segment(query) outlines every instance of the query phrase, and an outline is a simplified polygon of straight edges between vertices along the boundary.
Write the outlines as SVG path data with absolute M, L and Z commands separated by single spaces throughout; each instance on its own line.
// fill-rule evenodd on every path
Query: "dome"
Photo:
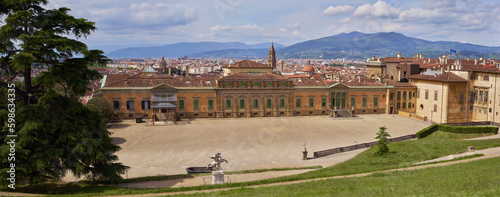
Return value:
M 164 58 L 165 57 L 162 57 L 159 64 L 160 64 L 160 68 L 166 68 L 167 66 L 167 64 Z
M 314 69 L 312 65 L 307 65 L 301 70 L 304 72 L 314 72 Z

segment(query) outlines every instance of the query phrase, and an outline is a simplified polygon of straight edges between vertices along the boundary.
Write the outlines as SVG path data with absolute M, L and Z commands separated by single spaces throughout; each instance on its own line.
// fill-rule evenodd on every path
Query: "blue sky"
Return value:
M 108 52 L 120 48 L 135 46 L 151 46 L 169 44 L 179 42 L 192 42 L 207 41 L 230 42 L 236 41 L 252 44 L 272 41 L 288 45 L 312 39 L 355 31 L 367 33 L 382 32 L 398 32 L 410 36 L 434 41 L 439 40 L 464 42 L 492 46 L 500 46 L 500 2 L 491 0 L 434 0 L 412 1 L 382 0 L 355 0 L 351 1 L 317 0 L 312 1 L 294 0 L 133 0 L 49 0 L 48 8 L 69 7 L 73 16 L 85 18 L 95 22 L 98 30 L 83 41 L 93 49 L 97 48 Z

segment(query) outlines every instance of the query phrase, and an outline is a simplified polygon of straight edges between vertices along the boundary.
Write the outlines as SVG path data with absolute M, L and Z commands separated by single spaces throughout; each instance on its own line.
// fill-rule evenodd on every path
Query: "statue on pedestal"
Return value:
M 221 155 L 221 153 L 216 153 L 214 157 L 209 157 L 214 160 L 213 162 L 208 165 L 207 169 L 212 169 L 212 184 L 223 184 L 224 182 L 224 173 L 221 167 L 221 163 L 224 162 L 228 163 L 228 161 L 227 160 L 222 158 Z

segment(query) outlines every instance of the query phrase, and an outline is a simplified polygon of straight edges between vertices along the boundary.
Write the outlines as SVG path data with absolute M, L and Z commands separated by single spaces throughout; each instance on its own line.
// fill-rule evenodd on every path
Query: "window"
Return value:
M 436 112 L 437 112 L 437 105 L 434 105 L 434 107 L 433 111 Z
M 226 87 L 231 87 L 232 86 L 231 82 L 226 82 Z
M 363 97 L 362 100 L 362 107 L 366 107 L 367 99 L 367 97 Z
M 460 92 L 459 97 L 459 101 L 460 103 L 464 102 L 464 92 Z
M 134 101 L 129 100 L 128 102 L 127 100 L 127 109 L 129 110 L 133 110 L 134 108 Z
M 373 103 L 373 105 L 376 106 L 378 106 L 378 97 L 374 97 L 373 100 L 374 98 Z
M 281 98 L 283 99 L 280 99 L 280 108 L 285 108 L 285 99 Z
M 240 82 L 240 87 L 245 87 L 245 82 Z
M 254 87 L 258 87 L 259 85 L 259 83 L 258 82 L 254 82 L 253 85 Z
M 408 94 L 408 99 L 411 100 L 412 100 L 412 95 L 413 97 L 412 92 L 413 91 L 409 91 Z
M 390 93 L 389 100 L 394 100 L 394 93 Z
M 429 94 L 429 90 L 425 90 L 425 99 L 428 100 Z
M 213 103 L 213 99 L 209 99 L 208 102 L 208 109 L 213 109 L 213 105 L 214 107 Z
M 486 90 L 484 90 L 484 102 L 488 102 L 488 91 Z
M 286 87 L 286 83 L 284 82 L 280 82 L 280 86 L 282 87 Z
M 150 108 L 150 101 L 148 100 L 143 100 L 141 103 L 142 109 L 145 110 L 149 110 Z
M 267 87 L 272 87 L 272 82 L 267 82 Z
M 193 100 L 193 108 L 194 110 L 198 110 L 199 108 L 199 101 L 200 100 L 197 99 Z
M 437 101 L 438 99 L 438 91 L 434 91 L 434 100 Z
M 416 96 L 418 98 L 420 98 L 420 89 L 417 89 Z
M 326 107 L 326 98 L 321 98 L 321 107 Z
M 231 109 L 231 100 L 230 99 L 226 99 L 226 109 Z
M 296 107 L 299 108 L 301 107 L 301 98 L 296 98 Z
M 398 102 L 396 104 L 396 109 L 400 109 L 401 108 L 401 104 L 402 103 Z
M 314 107 L 314 98 L 309 98 L 309 107 Z
M 489 81 L 489 76 L 485 76 L 483 77 L 484 81 Z
M 479 96 L 478 91 L 476 88 L 474 95 L 474 101 L 477 102 L 478 100 L 478 94 Z
M 402 109 L 406 109 L 406 102 L 402 102 Z
M 403 100 L 406 100 L 407 96 L 407 92 L 405 91 L 403 91 Z
M 412 107 L 412 103 L 410 102 L 408 102 L 408 108 L 412 108 L 415 106 Z
M 240 103 L 239 107 L 242 109 L 245 108 L 245 100 L 244 99 L 240 99 Z
M 474 93 L 470 93 L 469 98 L 469 102 L 470 102 L 474 101 L 474 96 L 475 98 L 474 94 L 475 95 Z
M 182 110 L 184 109 L 184 100 L 179 100 L 179 109 Z
M 483 90 L 479 90 L 479 102 L 483 101 Z
M 119 101 L 115 101 L 117 100 L 113 101 L 113 106 L 114 110 L 119 110 L 120 108 Z
M 397 91 L 397 100 L 401 100 L 401 91 Z
M 268 108 L 272 108 L 272 99 L 267 99 L 266 106 Z
M 258 103 L 259 100 L 258 99 L 254 99 L 253 102 L 253 106 L 254 108 L 258 108 L 259 106 L 259 101 Z
M 355 97 L 351 97 L 351 106 L 354 107 L 355 105 Z

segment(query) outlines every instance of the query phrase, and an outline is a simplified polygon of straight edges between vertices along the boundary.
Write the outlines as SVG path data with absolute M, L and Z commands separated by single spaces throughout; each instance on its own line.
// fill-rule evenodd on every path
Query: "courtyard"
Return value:
M 415 133 L 429 125 L 428 123 L 413 119 L 396 115 L 378 114 L 369 114 L 352 118 L 336 119 L 325 116 L 294 117 L 258 118 L 226 119 L 195 119 L 189 124 L 162 126 L 147 126 L 143 123 L 139 124 L 131 120 L 112 124 L 109 130 L 113 132 L 112 137 L 114 143 L 119 145 L 123 149 L 116 153 L 119 158 L 119 162 L 131 167 L 127 175 L 128 178 L 148 176 L 180 174 L 186 174 L 185 168 L 192 166 L 206 166 L 212 161 L 209 157 L 218 152 L 222 153 L 222 157 L 230 161 L 222 166 L 225 171 L 236 171 L 254 169 L 260 169 L 294 167 L 303 167 L 320 165 L 324 167 L 333 165 L 353 157 L 355 154 L 344 153 L 315 159 L 302 160 L 302 153 L 304 141 L 306 141 L 310 158 L 315 150 L 316 151 L 361 143 L 374 141 L 375 134 L 381 126 L 386 126 L 388 132 L 392 137 L 396 137 Z

